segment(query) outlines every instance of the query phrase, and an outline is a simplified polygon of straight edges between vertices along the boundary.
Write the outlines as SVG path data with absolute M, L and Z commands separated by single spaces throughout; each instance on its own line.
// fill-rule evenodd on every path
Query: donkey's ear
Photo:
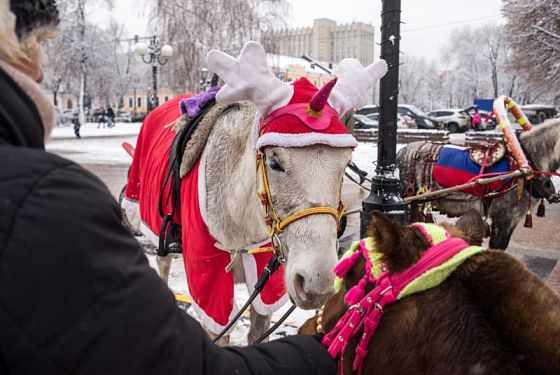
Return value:
M 468 244 L 479 246 L 482 244 L 486 231 L 486 225 L 478 211 L 471 209 L 458 219 L 455 225 L 446 223 L 442 223 L 441 226 L 448 230 L 451 236 L 463 238 Z
M 377 251 L 383 254 L 383 260 L 390 271 L 397 272 L 408 267 L 418 259 L 420 255 L 428 246 L 427 242 L 418 231 L 393 221 L 383 214 L 376 211 L 373 214 L 374 219 L 369 232 L 375 242 Z

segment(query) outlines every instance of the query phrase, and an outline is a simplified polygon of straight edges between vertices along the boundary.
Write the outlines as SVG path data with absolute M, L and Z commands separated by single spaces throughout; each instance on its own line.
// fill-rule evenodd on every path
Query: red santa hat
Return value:
M 329 82 L 319 90 L 306 78 L 301 78 L 293 83 L 294 92 L 290 101 L 287 105 L 272 112 L 261 121 L 259 127 L 259 135 L 256 145 L 257 150 L 269 146 L 292 147 L 302 147 L 317 144 L 323 144 L 335 147 L 354 147 L 358 144 L 356 140 L 347 130 L 340 120 L 338 112 L 327 103 L 331 91 L 336 83 L 336 78 Z
M 359 109 L 367 102 L 369 88 L 387 72 L 387 64 L 381 60 L 364 68 L 357 59 L 343 59 L 339 65 L 338 79 L 332 80 L 319 90 L 305 78 L 298 79 L 292 86 L 277 79 L 267 65 L 266 54 L 262 46 L 255 42 L 247 42 L 237 59 L 218 50 L 212 50 L 208 53 L 207 62 L 210 69 L 218 74 L 226 83 L 216 95 L 216 100 L 225 104 L 241 100 L 250 100 L 255 104 L 261 119 L 258 125 L 258 137 L 255 148 L 260 149 L 267 146 L 300 147 L 316 144 L 324 144 L 335 147 L 355 147 L 357 142 L 340 121 L 338 117 L 345 114 L 350 108 Z

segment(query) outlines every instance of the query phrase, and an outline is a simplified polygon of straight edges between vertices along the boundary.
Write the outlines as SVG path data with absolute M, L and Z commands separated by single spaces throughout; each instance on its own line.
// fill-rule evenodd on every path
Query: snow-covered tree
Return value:
M 560 96 L 557 91 L 560 86 L 560 0 L 504 0 L 503 13 L 507 19 L 505 30 L 506 36 L 513 50 L 512 66 L 519 72 L 527 77 L 527 83 L 533 88 L 540 90 L 545 86 L 556 93 L 556 101 Z
M 153 4 L 154 24 L 158 25 L 156 32 L 162 36 L 162 41 L 172 44 L 176 52 L 170 62 L 167 71 L 167 78 L 173 86 L 183 86 L 184 89 L 197 90 L 200 77 L 200 70 L 204 65 L 204 55 L 213 47 L 234 55 L 238 54 L 243 44 L 249 40 L 259 40 L 262 33 L 281 23 L 287 7 L 287 0 L 158 0 Z

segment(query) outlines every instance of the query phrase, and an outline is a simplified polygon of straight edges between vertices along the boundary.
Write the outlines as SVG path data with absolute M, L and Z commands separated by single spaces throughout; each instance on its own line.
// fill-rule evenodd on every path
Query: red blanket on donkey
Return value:
M 231 254 L 215 247 L 216 241 L 208 230 L 205 219 L 206 211 L 205 151 L 189 173 L 181 182 L 181 203 L 175 219 L 182 227 L 183 254 L 189 292 L 194 308 L 204 325 L 214 333 L 219 333 L 238 310 L 234 295 L 233 274 L 224 270 L 231 260 Z M 184 95 L 171 100 L 152 111 L 143 124 L 139 135 L 123 204 L 129 218 L 139 214 L 141 232 L 157 246 L 161 220 L 158 208 L 160 190 L 163 184 L 169 161 L 169 151 L 175 135 L 174 126 L 179 116 L 179 100 L 189 96 Z M 268 282 L 260 296 L 252 304 L 257 312 L 264 315 L 269 314 L 281 307 L 288 300 L 285 291 L 282 267 Z M 242 254 L 241 259 L 245 271 L 247 288 L 250 294 L 254 289 L 254 284 L 269 260 L 272 252 L 255 254 Z M 167 206 L 165 212 L 171 212 Z

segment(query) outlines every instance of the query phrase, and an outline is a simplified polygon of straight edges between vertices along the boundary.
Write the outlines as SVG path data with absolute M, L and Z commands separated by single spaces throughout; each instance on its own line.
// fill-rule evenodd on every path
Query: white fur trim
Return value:
M 246 286 L 250 295 L 255 291 L 254 286 L 257 281 L 257 268 L 256 261 L 253 254 L 244 253 L 242 256 L 242 263 L 245 273 Z M 282 297 L 275 303 L 271 305 L 265 304 L 262 300 L 260 294 L 259 294 L 252 303 L 252 305 L 257 313 L 261 315 L 270 315 L 274 312 L 281 308 L 289 299 L 288 293 Z
M 187 293 L 189 296 L 192 306 L 200 320 L 203 326 L 213 333 L 218 334 L 222 332 L 226 325 L 221 325 L 213 320 L 210 316 L 206 314 L 204 310 L 198 306 L 192 297 L 189 290 L 187 284 Z M 239 310 L 239 309 L 234 299 L 233 307 L 228 319 L 228 323 L 232 320 Z M 236 328 L 237 322 L 225 333 L 228 335 Z
M 296 134 L 274 133 L 266 133 L 259 138 L 256 145 L 257 150 L 267 146 L 292 147 L 303 147 L 318 144 L 323 144 L 335 147 L 356 147 L 358 144 L 357 140 L 350 134 L 330 134 L 314 133 Z

